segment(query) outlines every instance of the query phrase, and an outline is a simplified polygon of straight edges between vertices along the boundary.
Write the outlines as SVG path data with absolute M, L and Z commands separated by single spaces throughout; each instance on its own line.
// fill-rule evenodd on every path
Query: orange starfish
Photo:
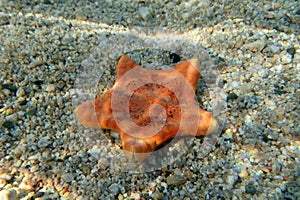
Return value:
M 94 128 L 112 129 L 118 132 L 122 140 L 122 145 L 125 155 L 129 158 L 140 160 L 145 158 L 159 146 L 176 136 L 199 136 L 208 134 L 214 131 L 217 126 L 217 122 L 210 112 L 200 109 L 194 98 L 195 90 L 200 74 L 199 66 L 197 60 L 193 59 L 184 61 L 178 64 L 173 68 L 166 70 L 150 70 L 140 67 L 135 61 L 124 55 L 120 59 L 117 66 L 117 74 L 115 83 L 113 87 L 102 95 L 93 100 L 85 102 L 78 106 L 75 111 L 76 117 L 80 123 L 87 127 Z

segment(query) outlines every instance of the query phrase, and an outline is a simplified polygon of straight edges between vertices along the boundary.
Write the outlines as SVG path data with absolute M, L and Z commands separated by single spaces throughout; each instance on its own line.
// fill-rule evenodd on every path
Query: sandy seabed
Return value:
M 0 5 L 0 175 L 0 199 L 275 199 L 300 199 L 300 185 L 299 66 L 300 57 L 299 38 L 299 4 L 295 1 L 175 1 L 171 2 L 155 1 L 100 1 L 96 2 L 74 1 L 9 1 L 1 0 Z M 174 50 L 183 60 L 195 55 L 203 61 L 203 70 L 216 69 L 215 80 L 218 84 L 217 90 L 209 84 L 209 72 L 199 81 L 196 94 L 201 107 L 212 112 L 222 121 L 221 128 L 210 143 L 204 138 L 191 138 L 186 141 L 179 140 L 167 150 L 170 155 L 187 144 L 189 148 L 165 166 L 140 173 L 123 170 L 123 156 L 118 135 L 114 132 L 84 128 L 75 121 L 73 109 L 81 100 L 93 98 L 113 85 L 115 78 L 115 68 L 117 60 L 125 52 L 144 66 L 149 62 L 173 66 L 164 53 Z M 216 93 L 222 101 L 216 103 Z M 146 36 L 152 43 L 144 41 Z M 135 41 L 131 47 L 128 41 Z

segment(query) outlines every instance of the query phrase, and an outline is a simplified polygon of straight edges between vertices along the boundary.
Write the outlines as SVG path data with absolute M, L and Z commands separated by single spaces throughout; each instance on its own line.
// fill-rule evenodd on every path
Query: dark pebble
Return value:
M 252 195 L 256 193 L 256 189 L 254 185 L 252 184 L 248 184 L 245 189 L 246 189 L 246 193 L 251 194 L 252 194 Z
M 34 115 L 38 114 L 37 113 L 37 110 L 36 109 L 32 109 L 27 112 L 25 112 L 25 116 L 28 117 Z
M 233 93 L 230 93 L 229 95 L 228 93 L 227 100 L 233 100 L 238 98 L 237 94 Z
M 286 92 L 282 90 L 274 89 L 275 94 L 280 95 L 287 93 Z
M 38 198 L 44 196 L 45 192 L 38 192 L 32 197 L 34 198 Z
M 14 128 L 14 123 L 10 121 L 5 121 L 3 124 L 4 127 L 8 129 L 10 129 Z
M 11 84 L 4 84 L 3 83 L 2 88 L 10 90 L 12 92 L 16 92 L 18 88 Z
M 169 56 L 173 63 L 176 63 L 181 61 L 181 59 L 179 55 L 175 52 L 174 51 L 170 51 L 169 54 Z
M 293 47 L 291 47 L 286 50 L 288 54 L 289 53 L 293 58 L 296 52 L 295 48 Z

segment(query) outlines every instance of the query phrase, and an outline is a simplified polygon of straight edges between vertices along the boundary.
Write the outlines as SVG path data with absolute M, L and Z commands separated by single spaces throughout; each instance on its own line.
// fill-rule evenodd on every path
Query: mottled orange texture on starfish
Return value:
M 78 106 L 75 111 L 75 115 L 79 122 L 85 126 L 92 128 L 96 128 L 111 129 L 117 131 L 120 135 L 124 152 L 127 157 L 141 160 L 145 158 L 159 146 L 176 136 L 199 136 L 208 134 L 214 131 L 217 126 L 217 122 L 210 112 L 200 109 L 194 98 L 196 86 L 200 75 L 199 65 L 196 59 L 187 60 L 178 64 L 173 68 L 166 70 L 150 70 L 140 67 L 135 61 L 124 55 L 120 59 L 117 66 L 117 74 L 115 83 L 113 87 L 102 95 L 93 100 L 85 102 Z

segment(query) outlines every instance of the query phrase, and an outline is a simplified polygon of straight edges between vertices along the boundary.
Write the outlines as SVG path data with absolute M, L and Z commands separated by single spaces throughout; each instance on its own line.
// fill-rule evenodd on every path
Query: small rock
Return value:
M 11 114 L 7 116 L 4 118 L 8 121 L 15 122 L 17 121 L 17 115 L 15 114 Z
M 148 7 L 143 6 L 139 8 L 138 11 L 143 20 L 146 21 L 150 20 L 152 17 L 152 15 Z
M 10 91 L 11 92 L 16 92 L 17 91 L 17 87 L 11 84 L 3 84 L 2 87 L 4 89 L 6 89 Z
M 243 179 L 247 179 L 245 178 L 249 177 L 249 175 L 247 171 L 245 169 L 244 171 L 242 171 L 239 173 L 239 177 Z
M 23 97 L 25 94 L 25 92 L 23 88 L 21 86 L 17 91 L 16 93 L 17 97 Z
M 226 179 L 227 183 L 228 183 L 228 187 L 231 188 L 232 188 L 238 179 L 238 175 L 234 170 L 230 170 L 228 175 Z
M 289 55 L 286 51 L 285 53 L 284 51 L 279 54 L 280 55 L 280 59 L 282 64 L 290 64 L 292 61 L 291 55 Z
M 173 63 L 176 63 L 180 61 L 181 59 L 179 54 L 174 51 L 170 51 L 169 54 L 169 56 Z
M 293 58 L 293 62 L 295 63 L 299 63 L 300 61 L 300 53 L 298 53 L 296 52 Z
M 4 89 L 6 88 L 2 89 L 3 94 L 8 97 L 9 96 L 11 96 L 11 91 L 8 89 Z
M 155 200 L 159 200 L 163 199 L 164 196 L 160 191 L 156 190 L 153 194 L 153 199 Z
M 298 164 L 295 170 L 295 173 L 296 177 L 300 177 L 300 166 Z
M 264 39 L 259 39 L 261 40 L 257 40 L 253 42 L 245 44 L 244 46 L 248 49 L 253 52 L 258 52 L 260 51 L 265 47 L 266 43 Z
M 4 179 L 0 178 L 0 188 L 3 188 L 7 183 L 8 182 Z M 0 199 L 1 199 L 1 198 L 0 197 Z
M 75 13 L 76 19 L 79 20 L 86 20 L 87 18 L 83 12 L 79 11 Z
M 246 191 L 246 193 L 254 195 L 256 193 L 256 189 L 254 185 L 252 183 L 248 183 L 250 184 L 246 185 L 245 189 Z
M 48 146 L 51 142 L 50 137 L 48 136 L 44 136 L 46 137 L 41 138 L 38 142 L 37 146 L 40 148 L 44 148 Z
M 45 192 L 40 191 L 38 192 L 34 195 L 33 196 L 34 199 L 39 198 L 43 196 L 44 196 Z
M 180 190 L 179 193 L 179 195 L 183 197 L 184 196 L 186 195 L 186 191 L 182 190 Z
M 239 86 L 239 82 L 237 81 L 232 81 L 231 85 L 233 89 L 234 88 L 237 88 Z
M 191 195 L 193 193 L 198 189 L 195 187 L 191 187 L 193 188 L 189 188 L 188 191 Z
M 57 99 L 57 103 L 59 107 L 59 108 L 63 108 L 65 105 L 64 106 L 64 101 L 62 97 L 58 97 Z
M 41 66 L 45 64 L 45 61 L 41 60 L 35 60 L 37 61 L 32 61 L 34 62 L 30 63 L 29 68 L 35 68 Z
M 273 45 L 267 45 L 267 46 L 263 51 L 263 53 L 270 56 L 271 57 L 275 55 L 273 54 L 278 54 L 280 51 L 280 47 L 281 46 L 277 45 L 271 44 Z
M 109 189 L 109 191 L 113 193 L 115 196 L 118 192 L 119 194 L 120 188 L 120 186 L 118 184 L 114 183 L 110 185 L 108 189 Z
M 119 139 L 120 137 L 120 135 L 115 131 L 111 131 L 111 134 L 110 132 L 111 137 L 115 139 Z
M 293 47 L 291 47 L 286 50 L 288 54 L 290 54 L 293 58 L 296 52 L 296 49 Z
M 275 45 L 271 45 L 270 48 L 271 51 L 275 54 L 279 53 L 280 49 L 280 47 Z
M 238 98 L 238 96 L 234 93 L 230 93 L 229 95 L 228 93 L 227 100 L 233 100 Z
M 185 20 L 190 20 L 191 16 L 191 12 L 185 12 L 183 13 L 182 14 L 182 18 Z
M 296 179 L 296 183 L 300 188 L 300 177 L 297 177 Z
M 3 124 L 3 128 L 4 127 L 8 129 L 10 129 L 14 128 L 15 125 L 14 124 L 12 121 L 7 121 L 9 120 L 5 121 Z
M 198 6 L 201 7 L 207 8 L 210 7 L 211 1 L 207 0 L 201 0 L 203 1 L 199 1 Z
M 118 196 L 118 200 L 124 200 L 124 198 L 122 194 L 119 194 Z
M 167 178 L 167 184 L 170 185 L 181 185 L 185 183 L 186 182 L 186 178 L 184 176 L 176 174 L 177 175 L 172 175 Z
M 3 200 L 16 200 L 17 198 L 17 192 L 13 189 L 11 190 L 4 190 L 0 191 L 0 199 Z
M 52 84 L 50 84 L 46 86 L 46 91 L 49 92 L 54 92 L 55 90 L 55 86 Z
M 15 148 L 14 153 L 15 156 L 16 156 L 17 159 L 19 159 L 21 156 L 23 152 L 25 150 L 18 146 L 18 147 Z M 23 151 L 22 151 L 23 150 Z
M 62 179 L 66 182 L 70 182 L 74 180 L 74 175 L 71 173 L 67 173 L 62 175 Z
M 226 139 L 232 139 L 233 138 L 233 134 L 231 130 L 231 129 L 228 128 L 225 132 L 226 133 L 222 134 L 222 137 Z

